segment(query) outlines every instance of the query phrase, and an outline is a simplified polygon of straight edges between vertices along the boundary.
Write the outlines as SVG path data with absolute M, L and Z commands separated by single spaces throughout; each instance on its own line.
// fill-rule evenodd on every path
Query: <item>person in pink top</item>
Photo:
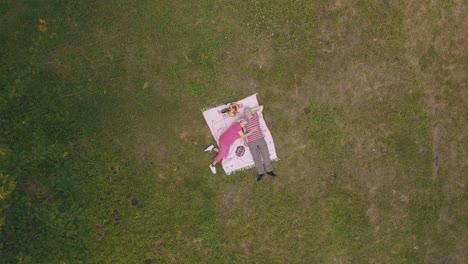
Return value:
M 244 140 L 254 132 L 248 133 L 244 133 L 246 132 L 245 128 L 248 122 L 243 119 L 241 119 L 234 123 L 220 136 L 219 141 L 219 148 L 215 148 L 214 145 L 211 145 L 205 149 L 205 152 L 209 152 L 214 151 L 218 153 L 211 164 L 209 166 L 213 174 L 216 174 L 216 169 L 215 165 L 228 155 L 231 145 L 238 139 L 242 137 Z

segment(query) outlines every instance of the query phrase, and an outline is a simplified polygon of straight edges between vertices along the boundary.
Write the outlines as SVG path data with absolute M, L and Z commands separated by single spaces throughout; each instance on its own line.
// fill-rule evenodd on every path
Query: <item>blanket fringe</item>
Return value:
M 220 107 L 221 106 L 227 106 L 230 104 L 221 104 L 214 106 L 210 107 L 206 107 L 201 109 L 201 112 L 204 112 L 211 109 Z M 258 95 L 258 92 L 256 92 L 255 95 Z
M 248 170 L 252 168 L 256 168 L 255 167 L 254 163 L 253 165 L 251 165 L 238 169 L 235 170 L 230 172 L 231 173 L 226 173 L 226 175 L 230 175 L 235 173 L 238 172 Z M 278 158 L 274 158 L 276 159 L 272 159 L 271 161 L 276 161 L 274 162 L 281 160 Z
M 211 109 L 216 108 L 223 106 L 226 106 L 226 104 L 220 104 L 215 106 L 202 108 L 201 111 L 202 113 L 206 111 Z
M 230 175 L 235 173 L 238 172 L 247 170 L 253 168 L 255 168 L 255 165 L 251 165 L 238 169 L 235 170 L 230 172 L 231 173 L 226 173 L 226 175 Z

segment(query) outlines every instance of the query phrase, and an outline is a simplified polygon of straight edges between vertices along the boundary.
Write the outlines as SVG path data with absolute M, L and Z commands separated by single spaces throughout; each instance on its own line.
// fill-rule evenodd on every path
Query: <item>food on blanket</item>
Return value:
M 220 111 L 220 113 L 228 113 L 228 115 L 232 117 L 236 115 L 238 110 L 240 109 L 239 105 L 235 103 L 231 103 L 228 108 L 225 108 Z
M 238 110 L 239 110 L 239 106 L 235 103 L 231 103 L 229 106 L 229 114 L 228 112 L 229 116 L 231 116 L 232 117 L 236 115 Z
M 237 103 L 232 103 L 229 105 L 229 109 L 232 110 L 236 111 L 236 113 L 239 109 L 239 105 L 235 104 Z
M 243 146 L 238 146 L 235 152 L 236 154 L 236 156 L 241 157 L 244 155 L 245 151 L 245 147 Z

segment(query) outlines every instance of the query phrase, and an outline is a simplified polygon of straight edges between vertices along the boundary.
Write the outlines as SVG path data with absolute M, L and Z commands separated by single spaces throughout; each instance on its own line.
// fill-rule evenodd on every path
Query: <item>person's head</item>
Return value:
M 238 120 L 239 123 L 242 128 L 245 128 L 247 124 L 247 121 L 246 120 L 241 118 L 241 119 Z
M 247 117 L 245 118 L 250 118 L 252 115 L 252 109 L 248 106 L 247 105 L 244 109 L 244 115 Z

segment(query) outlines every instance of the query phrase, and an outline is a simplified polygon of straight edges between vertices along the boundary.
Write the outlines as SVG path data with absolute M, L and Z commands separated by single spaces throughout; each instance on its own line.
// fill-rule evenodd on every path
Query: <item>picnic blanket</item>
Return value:
M 227 114 L 229 113 L 222 113 L 222 110 L 228 108 L 229 104 L 217 106 L 203 111 L 203 115 L 214 138 L 218 145 L 219 141 L 219 137 L 230 127 L 232 123 L 236 122 L 239 118 L 244 117 L 244 108 L 247 106 L 252 108 L 258 106 L 257 94 L 252 95 L 234 103 L 238 104 L 240 108 L 236 115 L 232 117 Z M 254 167 L 254 163 L 249 148 L 244 143 L 241 138 L 234 142 L 230 149 L 228 156 L 222 160 L 222 166 L 226 174 L 228 175 L 236 171 L 248 169 Z M 260 114 L 260 126 L 268 146 L 271 160 L 278 160 L 273 139 L 271 134 L 265 122 L 262 114 Z

